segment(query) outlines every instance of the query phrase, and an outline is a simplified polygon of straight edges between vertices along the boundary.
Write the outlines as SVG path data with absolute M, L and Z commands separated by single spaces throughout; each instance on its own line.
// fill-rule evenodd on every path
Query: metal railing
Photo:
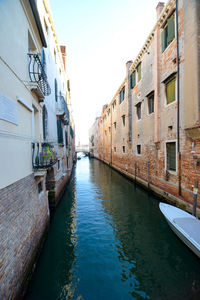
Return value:
M 48 168 L 54 165 L 57 161 L 57 154 L 54 150 L 54 148 L 52 145 L 45 143 L 32 143 L 32 165 L 34 169 L 44 168 Z
M 36 54 L 28 53 L 29 61 L 29 77 L 31 82 L 33 82 L 37 83 L 44 96 L 47 96 L 51 94 L 51 89 L 49 85 L 47 80 L 47 76 L 45 72 L 44 68 L 41 62 L 38 54 Z

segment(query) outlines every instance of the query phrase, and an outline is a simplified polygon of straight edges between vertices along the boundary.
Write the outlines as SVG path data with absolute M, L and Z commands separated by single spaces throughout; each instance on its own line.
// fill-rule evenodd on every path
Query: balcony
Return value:
M 43 66 L 38 55 L 39 54 L 34 54 L 28 53 L 29 63 L 29 74 L 31 90 L 34 90 L 38 97 L 40 101 L 43 101 L 45 96 L 47 96 L 51 94 L 51 90 L 47 80 L 47 76 L 46 74 Z
M 60 117 L 62 119 L 63 119 L 65 125 L 68 125 L 69 123 L 69 112 L 67 104 L 65 100 L 65 97 L 61 95 L 59 96 L 57 96 L 58 102 L 57 101 L 57 106 L 56 115 Z
M 46 169 L 54 165 L 57 161 L 57 154 L 55 151 L 53 146 L 49 144 L 45 143 L 32 143 L 32 165 L 34 169 L 42 169 L 46 168 Z

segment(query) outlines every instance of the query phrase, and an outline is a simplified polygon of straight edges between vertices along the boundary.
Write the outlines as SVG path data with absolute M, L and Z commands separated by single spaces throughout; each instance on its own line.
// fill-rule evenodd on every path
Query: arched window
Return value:
M 43 136 L 44 142 L 47 138 L 48 134 L 48 114 L 45 104 L 43 107 Z
M 58 98 L 57 100 L 58 94 L 58 89 L 57 85 L 57 81 L 56 78 L 54 82 L 55 88 L 55 100 L 57 103 Z

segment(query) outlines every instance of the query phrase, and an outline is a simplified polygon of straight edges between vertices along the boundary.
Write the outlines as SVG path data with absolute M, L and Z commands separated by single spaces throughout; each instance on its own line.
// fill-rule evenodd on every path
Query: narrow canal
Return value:
M 67 189 L 51 220 L 50 231 L 25 300 L 54 300 L 58 299 L 97 300 L 162 299 L 200 299 L 200 261 L 172 232 L 160 212 L 158 199 L 151 195 L 104 164 L 94 159 L 83 158 L 78 161 Z

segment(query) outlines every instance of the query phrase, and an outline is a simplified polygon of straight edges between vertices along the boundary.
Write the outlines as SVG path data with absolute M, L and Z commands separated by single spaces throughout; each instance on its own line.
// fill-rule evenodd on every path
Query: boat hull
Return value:
M 200 258 L 200 246 L 199 239 L 195 238 L 195 235 L 192 235 L 193 231 L 191 230 L 196 230 L 195 234 L 200 236 L 200 230 L 199 232 L 200 225 L 200 221 L 198 220 L 193 216 L 177 208 L 167 204 L 161 203 L 160 204 L 160 209 L 170 227 L 173 231 L 190 249 L 191 250 Z M 181 224 L 184 224 L 184 226 L 182 225 L 181 227 Z M 188 223 L 188 227 L 187 229 L 187 225 Z M 180 224 L 179 226 L 178 223 L 180 223 Z

